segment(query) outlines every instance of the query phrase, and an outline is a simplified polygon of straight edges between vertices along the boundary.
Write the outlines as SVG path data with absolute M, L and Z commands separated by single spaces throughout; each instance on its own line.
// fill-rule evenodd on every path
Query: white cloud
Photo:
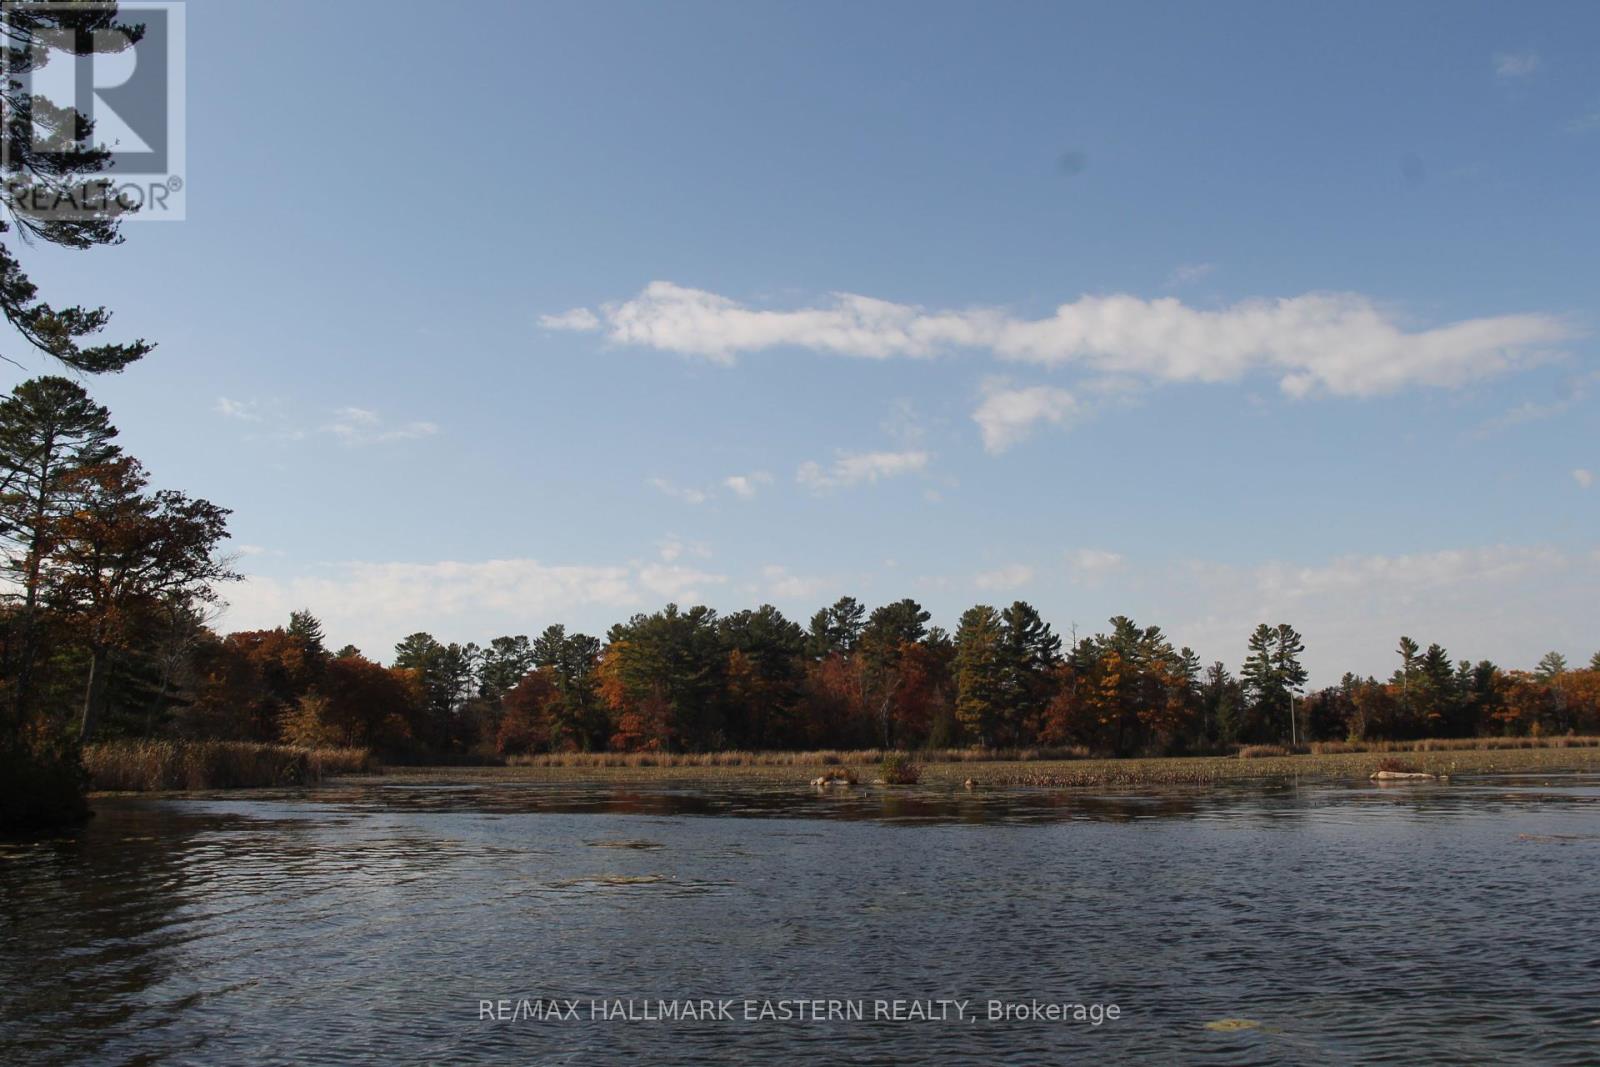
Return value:
M 1592 471 L 1584 468 L 1576 468 L 1571 473 L 1572 477 L 1579 487 L 1586 490 L 1591 487 L 1594 481 L 1594 476 Z
M 649 479 L 648 484 L 665 495 L 693 505 L 703 504 L 710 499 L 710 494 L 703 490 L 690 487 L 680 487 L 665 479 L 657 477 Z
M 1081 548 L 1068 553 L 1069 567 L 1078 578 L 1095 578 L 1120 569 L 1125 561 L 1123 554 L 1108 550 L 1088 548 Z
M 974 578 L 974 585 L 981 590 L 992 591 L 1007 591 L 1024 587 L 1034 579 L 1034 569 L 1024 564 L 1011 564 L 998 569 L 979 573 Z
M 971 416 L 980 428 L 985 449 L 992 454 L 1001 453 L 1021 441 L 1030 433 L 1034 423 L 1042 421 L 1058 425 L 1064 423 L 1079 412 L 1080 407 L 1075 397 L 1065 389 L 1043 385 L 1014 388 L 1002 379 L 992 379 L 983 386 L 984 397 Z
M 863 453 L 840 453 L 832 465 L 826 469 L 813 460 L 801 465 L 797 472 L 797 482 L 814 491 L 874 483 L 882 479 L 923 471 L 929 459 L 927 452 L 913 450 L 900 452 L 886 451 Z
M 257 410 L 258 406 L 255 401 L 236 401 L 226 397 L 219 397 L 214 407 L 215 411 L 223 416 L 244 421 L 256 422 L 260 421 L 262 417 Z
M 1514 79 L 1528 76 L 1536 72 L 1542 66 L 1542 60 L 1537 52 L 1529 51 L 1496 53 L 1492 58 L 1492 64 L 1495 75 L 1503 79 Z
M 860 358 L 931 357 L 961 349 L 986 350 L 999 359 L 1045 366 L 1078 366 L 1094 373 L 1160 382 L 1226 382 L 1257 372 L 1275 374 L 1283 391 L 1296 397 L 1320 390 L 1343 395 L 1375 395 L 1415 386 L 1457 386 L 1515 368 L 1541 349 L 1577 336 L 1576 328 L 1558 316 L 1534 313 L 1475 318 L 1425 329 L 1406 329 L 1391 310 L 1358 293 L 1324 293 L 1246 301 L 1218 310 L 1201 310 L 1171 297 L 1149 300 L 1129 295 L 1083 296 L 1042 319 L 1023 319 L 999 309 L 934 310 L 838 292 L 824 305 L 788 310 L 753 309 L 721 295 L 657 281 L 632 300 L 604 305 L 595 316 L 609 340 L 731 363 L 738 354 L 788 346 Z
M 770 483 L 773 475 L 765 471 L 756 471 L 748 474 L 738 475 L 731 475 L 723 479 L 723 485 L 742 499 L 751 499 L 756 495 L 760 487 Z
M 586 308 L 576 308 L 563 313 L 541 315 L 539 321 L 541 326 L 550 330 L 584 332 L 597 330 L 600 326 L 600 321 L 593 311 Z

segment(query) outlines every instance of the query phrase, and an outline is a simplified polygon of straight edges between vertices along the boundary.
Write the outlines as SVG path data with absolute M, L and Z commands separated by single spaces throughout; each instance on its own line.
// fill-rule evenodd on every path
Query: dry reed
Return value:
M 224 789 L 311 784 L 328 776 L 368 772 L 374 767 L 371 752 L 362 748 L 308 748 L 247 742 L 211 741 L 129 740 L 86 746 L 82 759 L 94 791 L 159 791 Z

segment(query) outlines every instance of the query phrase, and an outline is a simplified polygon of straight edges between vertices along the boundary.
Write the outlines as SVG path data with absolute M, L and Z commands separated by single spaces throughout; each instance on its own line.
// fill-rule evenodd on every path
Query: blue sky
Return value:
M 1064 632 L 1124 612 L 1235 666 L 1254 623 L 1289 621 L 1305 632 L 1314 684 L 1347 669 L 1387 673 L 1401 632 L 1469 657 L 1527 665 L 1549 647 L 1584 660 L 1600 645 L 1595 310 L 1600 251 L 1600 10 L 1590 5 L 659 4 L 207 3 L 188 5 L 188 220 L 129 224 L 125 246 L 86 255 L 35 249 L 26 261 L 48 293 L 109 303 L 115 335 L 156 339 L 158 351 L 124 375 L 90 384 L 159 481 L 229 505 L 247 583 L 231 589 L 226 627 L 271 626 L 302 604 L 321 614 L 332 637 L 381 657 L 412 629 L 473 641 L 561 622 L 589 630 L 673 599 L 729 609 L 771 601 L 798 619 L 846 592 L 870 604 L 916 596 L 949 628 L 970 603 L 1030 599 Z

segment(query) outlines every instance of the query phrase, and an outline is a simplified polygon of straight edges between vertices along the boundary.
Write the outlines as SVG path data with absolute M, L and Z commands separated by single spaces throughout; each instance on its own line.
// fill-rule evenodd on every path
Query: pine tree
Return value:
M 968 735 L 982 745 L 993 745 L 1001 727 L 1004 704 L 1004 671 L 1003 626 L 999 613 L 986 604 L 968 609 L 961 617 L 955 639 L 956 702 L 955 709 L 956 718 Z
M 16 227 L 23 243 L 39 241 L 75 250 L 120 243 L 120 220 L 126 209 L 109 191 L 110 150 L 94 145 L 93 123 L 75 108 L 59 106 L 40 93 L 37 76 L 30 82 L 16 76 L 19 69 L 36 73 L 63 56 L 66 41 L 77 55 L 114 54 L 130 49 L 142 36 L 143 28 L 120 23 L 115 2 L 74 4 L 7 4 L 2 17 L 8 68 L 0 83 L 0 110 L 5 114 L 0 155 L 0 199 L 7 221 L 0 220 L 0 236 Z M 152 350 L 147 342 L 89 345 L 82 343 L 105 329 L 111 315 L 103 308 L 53 307 L 44 301 L 8 246 L 0 242 L 0 312 L 28 344 L 74 370 L 90 374 L 120 370 Z M 39 210 L 35 205 L 72 204 L 71 211 Z M 58 131 L 53 138 L 39 138 L 40 130 Z
M 81 504 L 88 483 L 76 476 L 81 472 L 110 462 L 120 454 L 107 408 L 94 403 L 82 387 L 67 379 L 53 376 L 33 379 L 18 385 L 0 405 L 0 539 L 6 547 L 6 568 L 20 592 L 15 663 L 5 665 L 15 674 L 10 712 L 20 722 L 31 696 L 33 671 L 39 650 L 39 598 L 43 568 L 50 551 L 50 532 L 59 519 Z

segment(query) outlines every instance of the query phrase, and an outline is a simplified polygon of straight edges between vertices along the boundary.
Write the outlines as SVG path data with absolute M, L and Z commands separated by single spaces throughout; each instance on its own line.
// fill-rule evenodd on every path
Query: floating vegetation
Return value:
M 1517 836 L 1516 840 L 1524 842 L 1567 844 L 1586 841 L 1595 841 L 1600 840 L 1600 834 L 1538 834 L 1522 833 Z
M 1204 1028 L 1211 1031 L 1227 1033 L 1251 1030 L 1265 1030 L 1262 1024 L 1256 1021 L 1242 1018 L 1225 1018 L 1204 1023 Z
M 667 881 L 666 876 L 657 874 L 637 875 L 603 874 L 564 880 L 551 884 L 557 888 L 572 888 L 584 886 L 626 886 L 656 884 Z
M 590 847 L 649 851 L 658 850 L 664 848 L 663 843 L 646 840 L 625 840 L 608 839 L 608 840 L 588 841 L 584 843 Z

